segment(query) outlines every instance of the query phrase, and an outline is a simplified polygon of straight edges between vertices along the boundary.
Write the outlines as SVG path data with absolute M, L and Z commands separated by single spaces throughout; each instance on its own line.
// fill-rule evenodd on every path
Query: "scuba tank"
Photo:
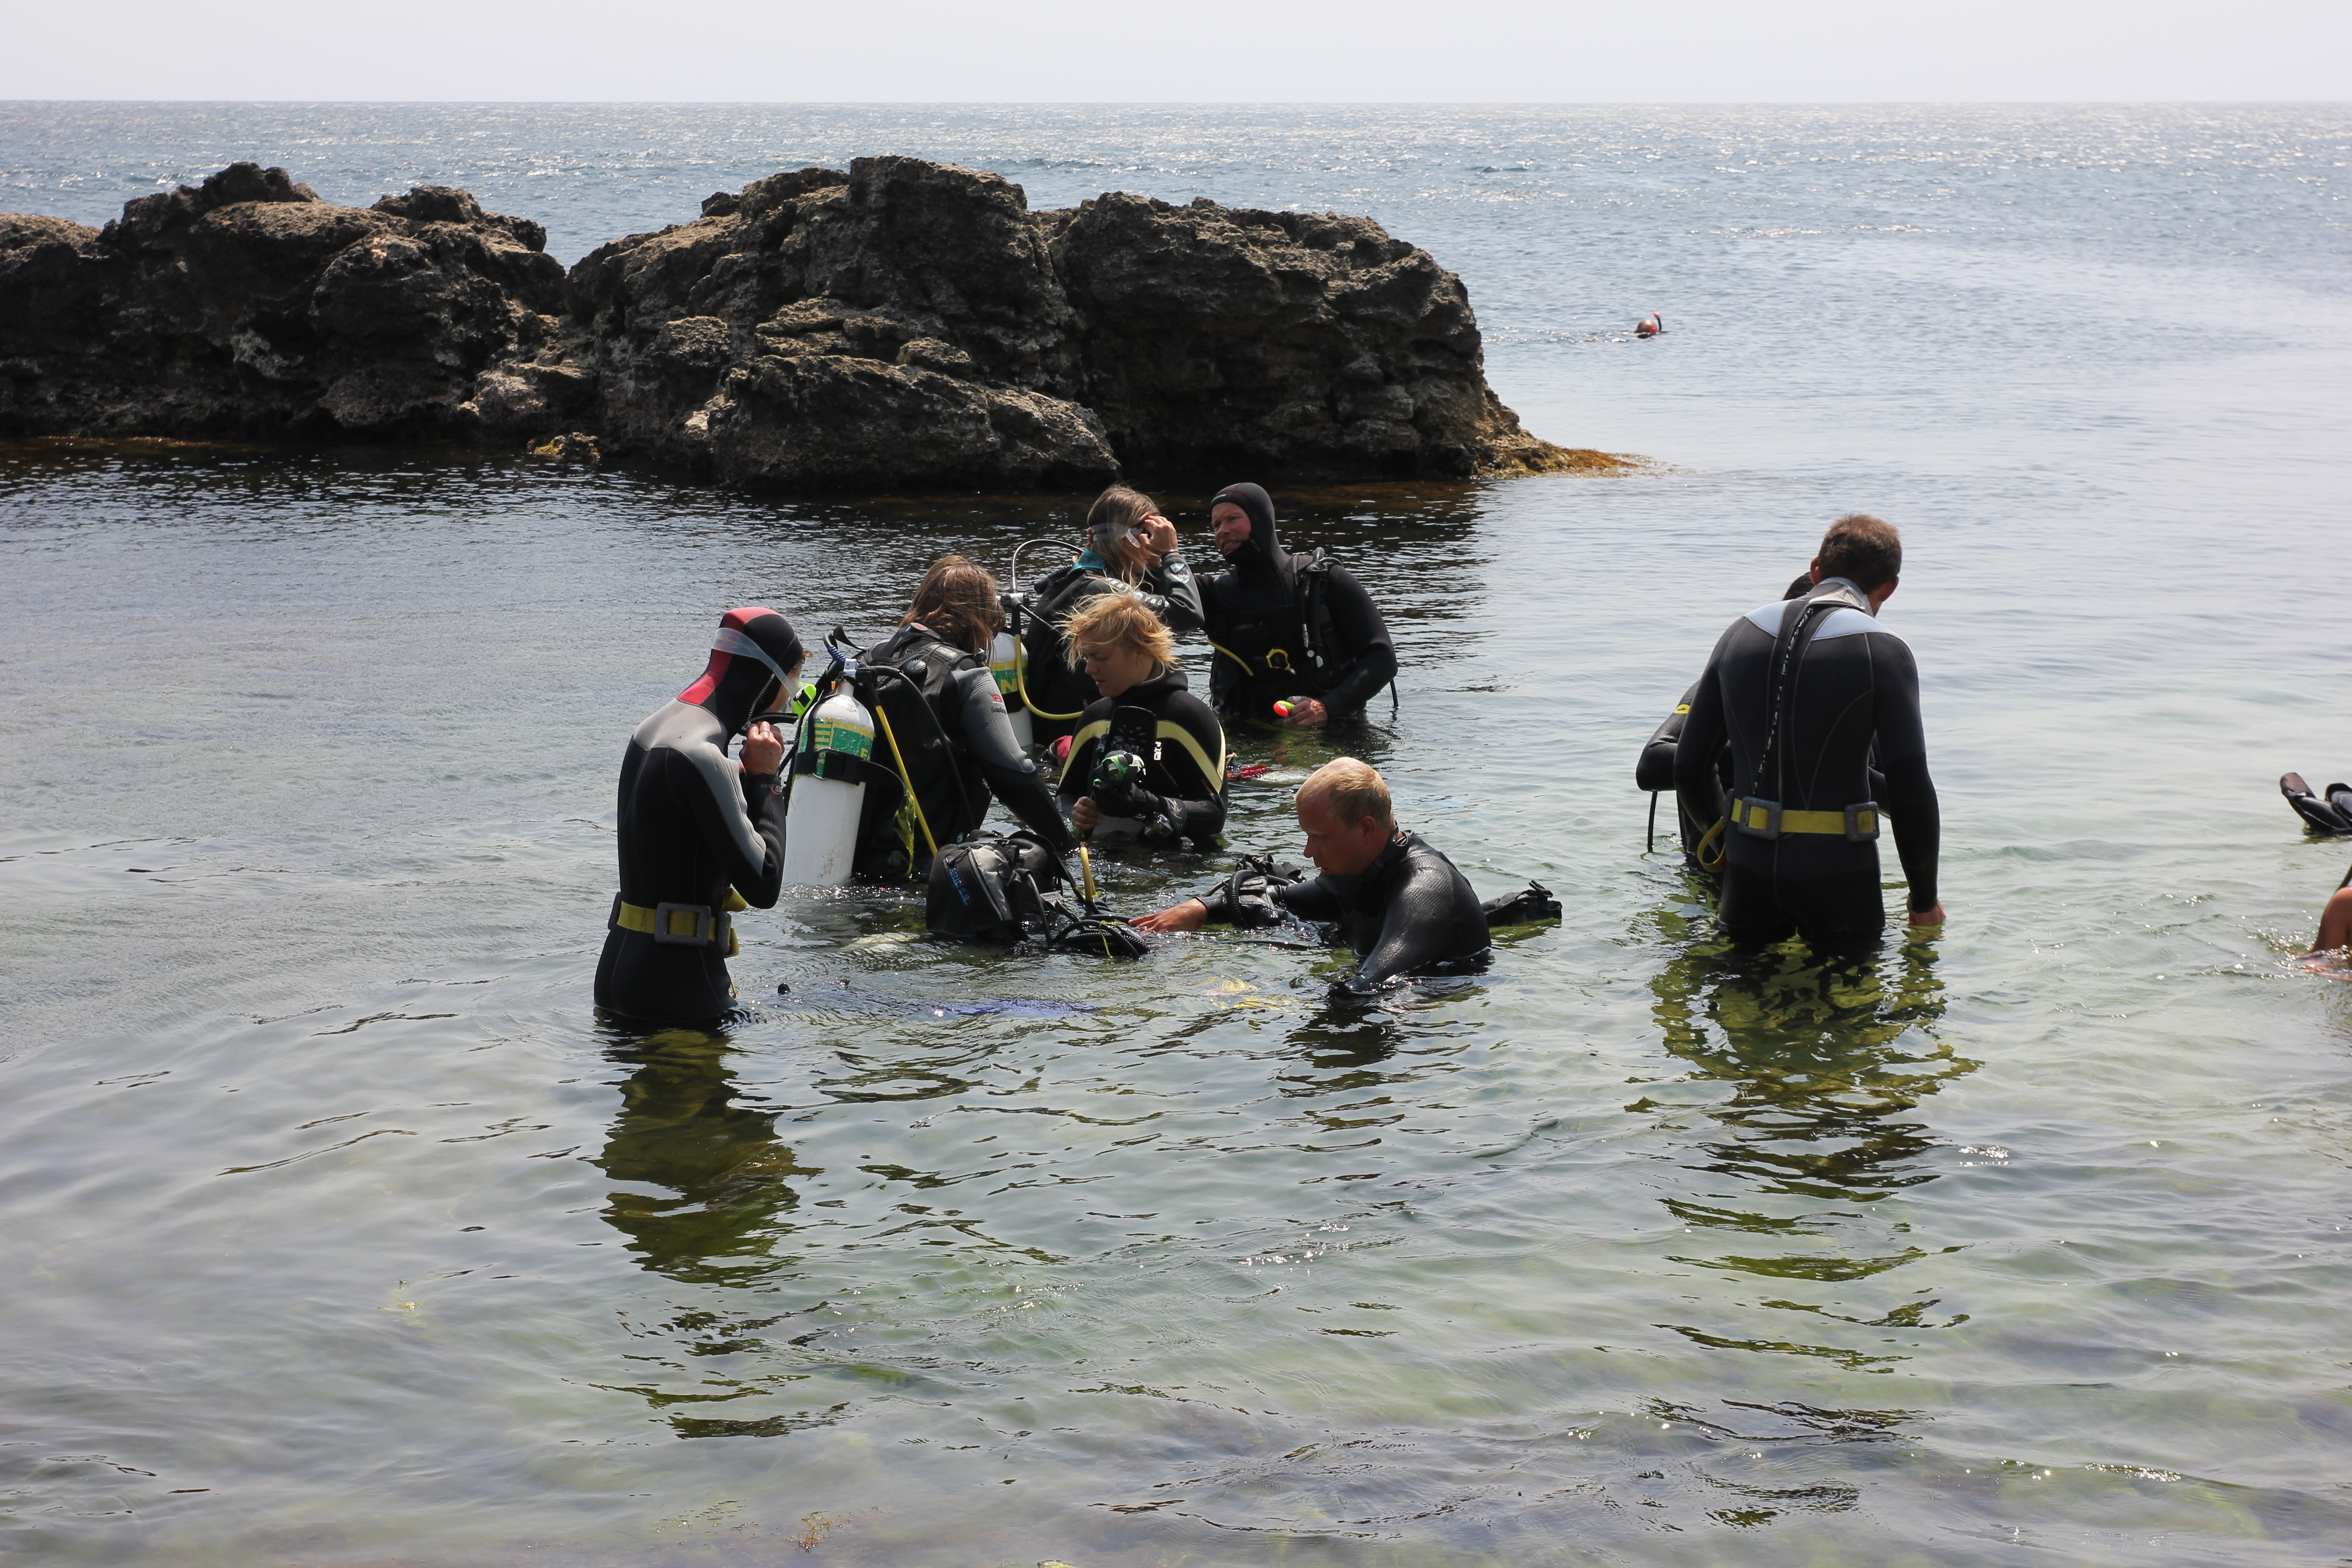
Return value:
M 840 886 L 850 879 L 866 793 L 865 773 L 871 768 L 876 729 L 873 714 L 853 693 L 856 666 L 828 645 L 835 667 L 820 684 L 819 698 L 803 716 L 792 762 L 782 875 L 784 883 L 822 887 Z
M 1034 729 L 1031 715 L 1020 690 L 1020 663 L 1023 654 L 1020 637 L 1011 627 L 999 628 L 993 638 L 990 656 L 992 673 L 999 693 L 1003 701 L 1015 741 L 1025 754 L 1034 744 Z

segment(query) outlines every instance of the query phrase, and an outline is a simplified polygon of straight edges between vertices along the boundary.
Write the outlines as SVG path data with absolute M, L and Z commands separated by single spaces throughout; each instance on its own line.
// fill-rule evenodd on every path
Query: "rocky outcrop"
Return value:
M 329 205 L 282 172 L 239 163 L 194 188 L 138 199 L 101 232 L 47 218 L 0 217 L 0 432 L 134 435 L 411 435 L 593 438 L 604 458 L 644 457 L 729 483 L 772 489 L 1091 487 L 1122 472 L 1305 479 L 1452 478 L 1585 465 L 1527 434 L 1485 384 L 1480 334 L 1460 279 L 1367 218 L 1252 211 L 1109 194 L 1067 211 L 1030 214 L 1022 188 L 994 174 L 904 157 L 783 173 L 709 199 L 696 221 L 602 246 L 562 277 L 533 223 L 484 213 L 465 192 L 425 186 L 363 209 Z
M 572 269 L 569 298 L 582 360 L 600 379 L 604 430 L 617 447 L 705 467 L 722 481 L 782 488 L 970 484 L 1022 489 L 1099 485 L 1120 471 L 1102 420 L 1076 401 L 1077 320 L 1055 268 L 1045 230 L 1028 215 L 1021 188 L 996 176 L 908 158 L 859 159 L 847 174 L 815 168 L 778 174 L 706 203 L 699 221 L 602 247 Z
M 530 221 L 485 214 L 467 193 L 426 186 L 362 209 L 328 204 L 280 170 L 239 163 L 192 187 L 135 199 L 102 230 L 47 218 L 0 215 L 0 430 L 19 434 L 205 437 L 509 436 L 545 432 L 593 391 L 561 351 L 563 269 L 543 252 L 544 232 Z

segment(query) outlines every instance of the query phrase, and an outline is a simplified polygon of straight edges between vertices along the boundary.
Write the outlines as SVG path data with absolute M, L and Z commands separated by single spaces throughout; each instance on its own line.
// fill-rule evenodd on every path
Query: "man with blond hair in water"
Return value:
M 1395 824 L 1389 788 L 1376 769 L 1355 758 L 1339 758 L 1318 769 L 1298 790 L 1294 803 L 1307 855 L 1321 875 L 1268 889 L 1272 900 L 1287 912 L 1308 921 L 1332 923 L 1361 960 L 1348 983 L 1351 989 L 1370 989 L 1432 964 L 1476 958 L 1489 947 L 1487 916 L 1469 882 L 1444 855 Z M 1196 931 L 1212 921 L 1234 919 L 1234 883 L 1134 921 L 1136 928 L 1153 932 Z

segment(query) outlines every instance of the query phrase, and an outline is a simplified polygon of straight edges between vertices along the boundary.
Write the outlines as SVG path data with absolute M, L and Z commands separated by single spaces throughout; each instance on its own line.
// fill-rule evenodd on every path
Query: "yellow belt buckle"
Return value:
M 709 906 L 665 902 L 656 906 L 654 938 L 657 944 L 707 946 L 712 942 L 714 934 L 714 917 Z M 688 930 L 682 933 L 676 929 L 673 917 L 681 914 L 688 916 Z
M 1736 803 L 1735 822 L 1742 830 L 1768 840 L 1775 840 L 1782 835 L 1781 822 L 1782 809 L 1780 803 L 1751 799 L 1740 799 Z M 1754 817 L 1761 817 L 1760 825 Z
M 1849 805 L 1844 808 L 1845 836 L 1849 841 L 1861 842 L 1874 840 L 1879 837 L 1879 809 L 1874 800 Z

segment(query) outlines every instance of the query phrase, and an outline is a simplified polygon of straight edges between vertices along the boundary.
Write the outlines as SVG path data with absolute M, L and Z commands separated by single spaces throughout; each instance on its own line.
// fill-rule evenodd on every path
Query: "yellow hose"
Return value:
M 1068 713 L 1055 713 L 1047 711 L 1039 707 L 1031 700 L 1025 685 L 1025 638 L 1016 637 L 1016 686 L 1025 708 L 1034 715 L 1051 721 L 1060 721 L 1076 720 L 1082 717 L 1083 710 Z
M 1087 900 L 1090 905 L 1097 900 L 1098 895 L 1092 870 L 1090 858 L 1087 846 L 1082 841 L 1078 846 Z M 1109 955 L 1107 944 L 1106 956 Z
M 920 805 L 919 800 L 910 781 L 908 772 L 886 712 L 877 701 L 874 711 L 896 761 L 900 780 L 933 858 L 937 858 L 939 847 Z
M 1237 654 L 1209 638 L 1203 634 L 1203 640 L 1208 641 L 1213 649 L 1234 660 L 1243 670 L 1245 677 L 1254 675 L 1248 661 Z
M 1727 861 L 1727 845 L 1725 852 L 1711 862 L 1707 858 L 1708 847 L 1726 835 L 1727 818 L 1717 822 L 1706 830 L 1696 848 L 1696 858 L 1702 870 L 1711 873 L 1717 873 L 1723 870 Z

